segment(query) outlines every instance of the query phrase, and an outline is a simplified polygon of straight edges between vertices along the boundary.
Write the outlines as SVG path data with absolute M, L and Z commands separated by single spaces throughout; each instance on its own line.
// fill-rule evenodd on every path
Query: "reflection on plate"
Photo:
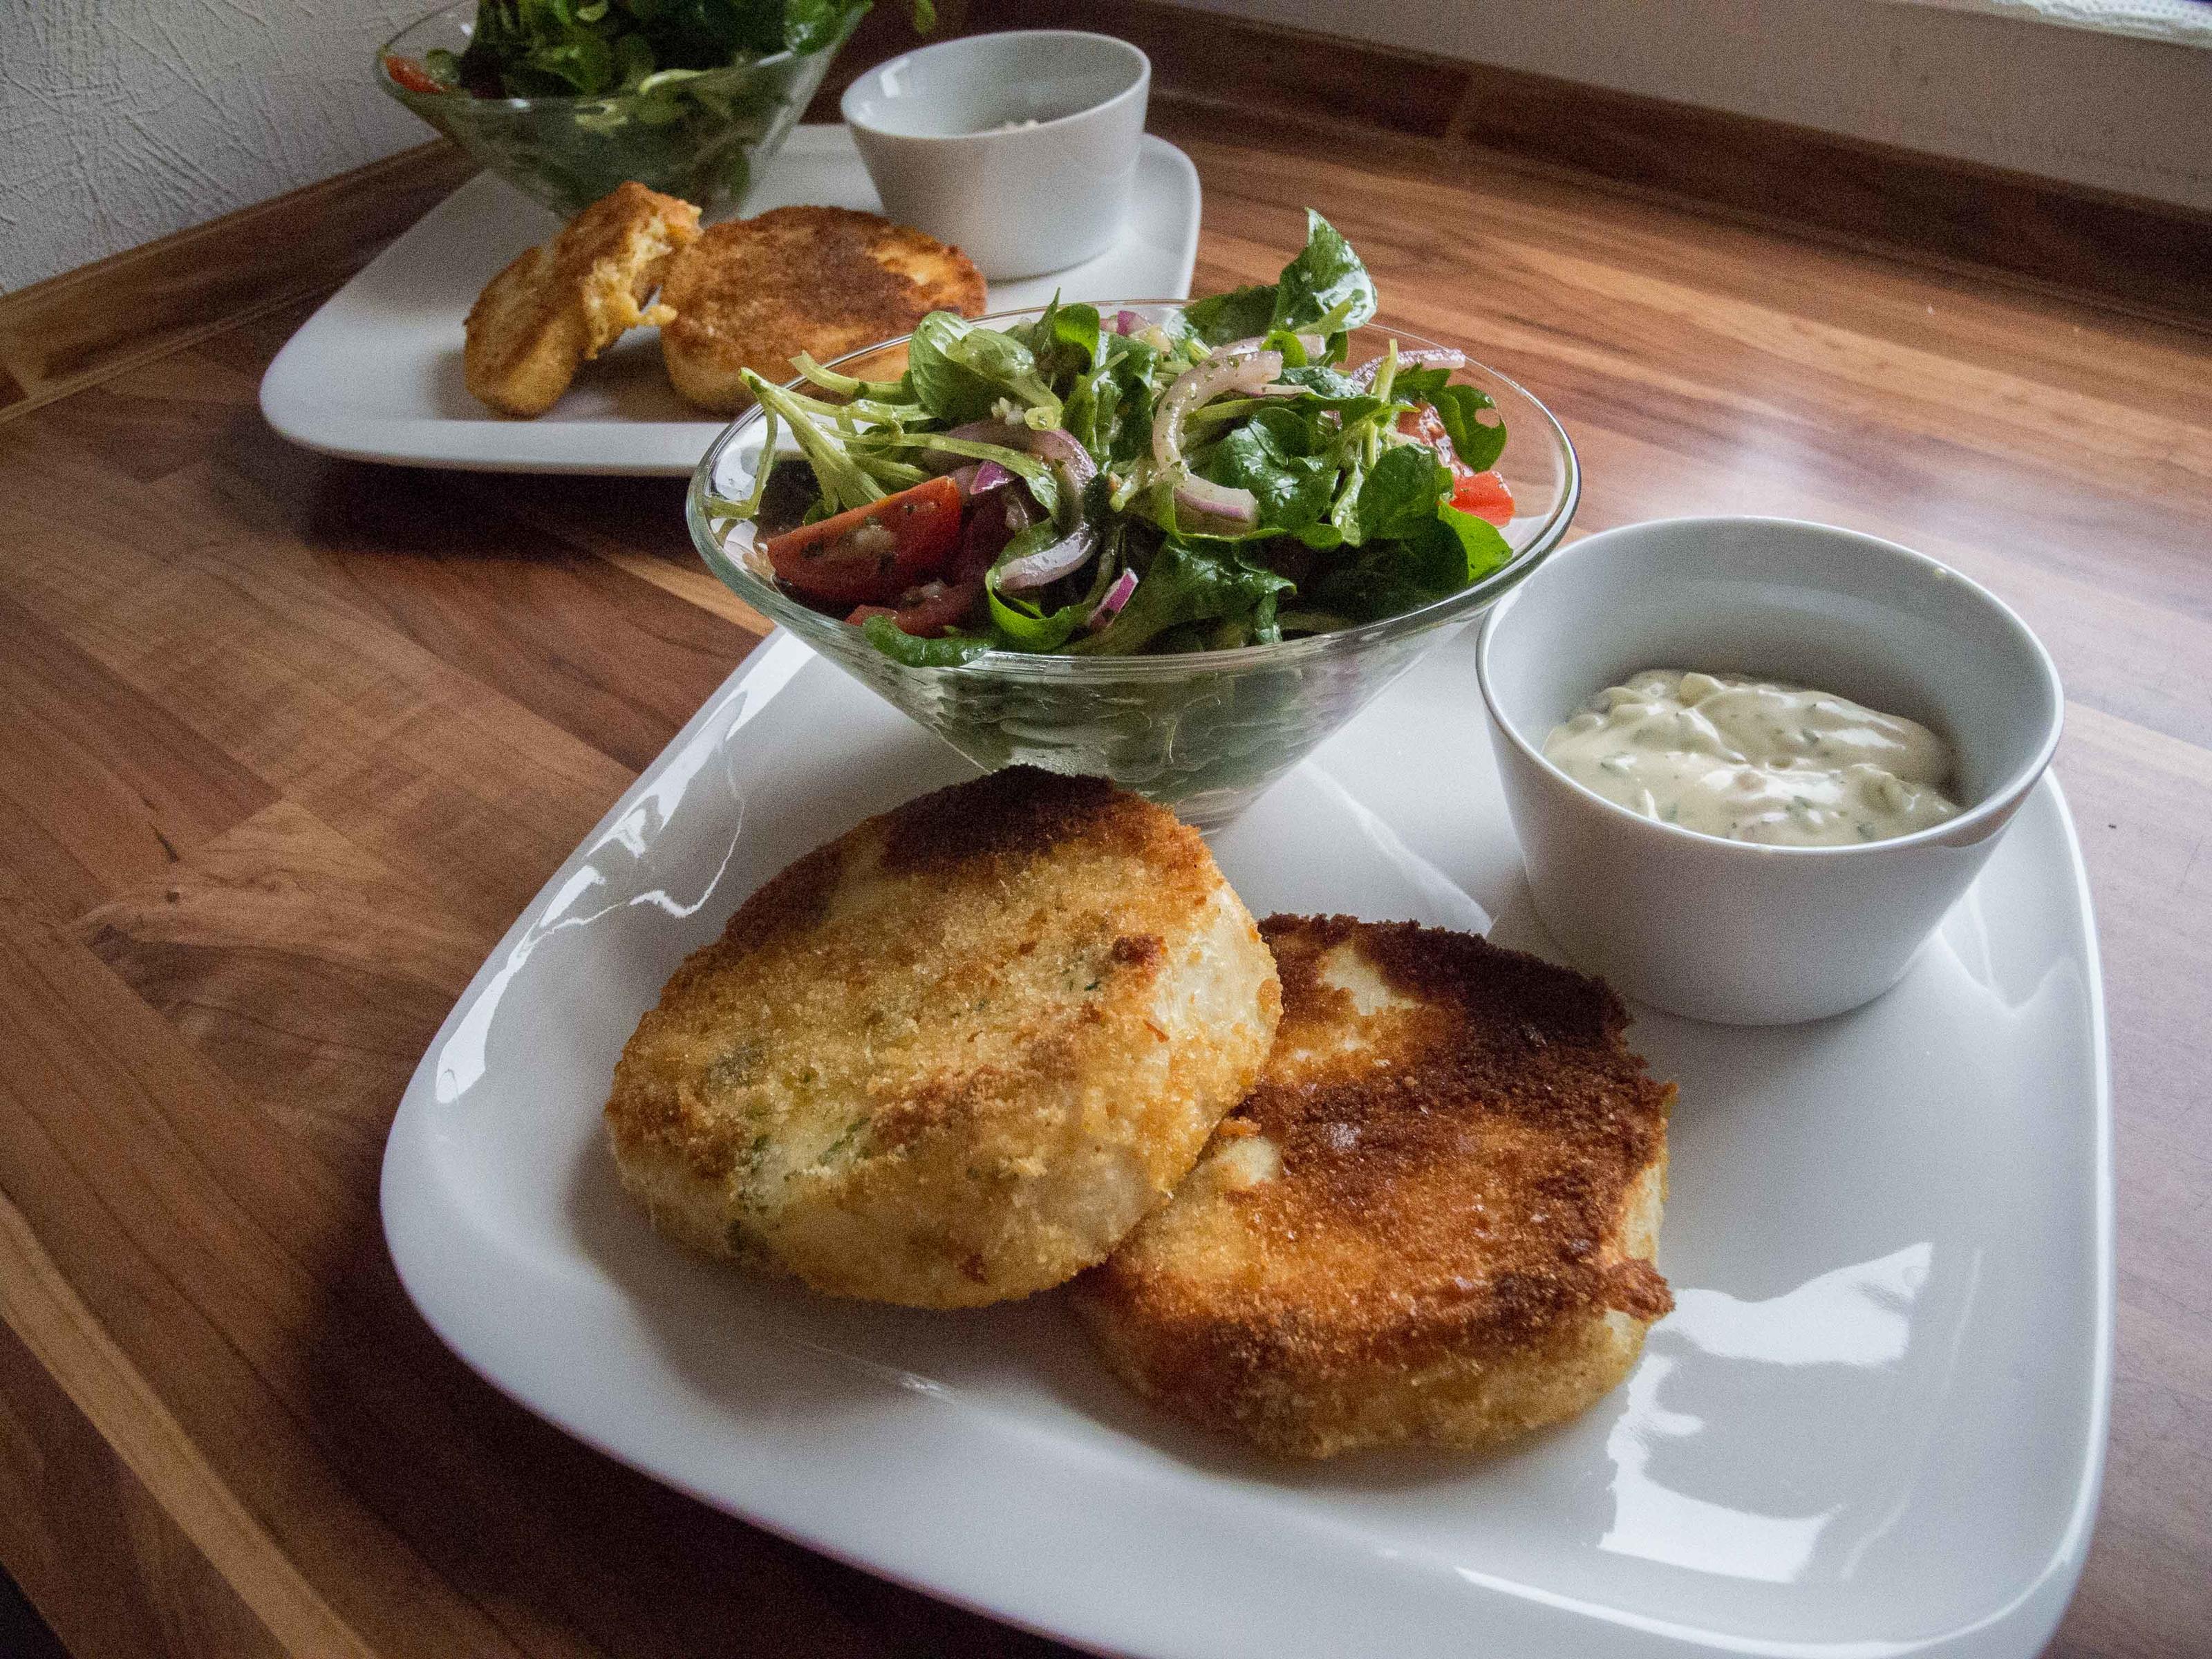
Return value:
M 1488 1459 L 1393 1452 L 1285 1469 L 1152 1414 L 1101 1369 L 1055 1297 L 952 1316 L 825 1301 L 688 1257 L 647 1231 L 617 1185 L 597 1122 L 614 1055 L 666 975 L 766 874 L 861 817 L 964 775 L 965 763 L 780 633 L 716 695 L 534 902 L 464 996 L 409 1088 L 386 1151 L 387 1235 L 408 1288 L 440 1334 L 494 1383 L 592 1443 L 712 1503 L 869 1567 L 1073 1642 L 1142 1655 L 1532 1654 L 2031 1655 L 2055 1622 L 2085 1553 L 2103 1444 L 2112 1306 L 2109 1129 L 2097 969 L 2070 823 L 2049 781 L 1905 984 L 1864 1011 L 1808 1027 L 1741 1030 L 1640 1013 L 1630 1041 L 1680 1086 L 1662 1265 L 1679 1299 L 1632 1379 L 1581 1419 Z M 1500 942 L 1546 951 L 1522 888 L 1462 636 L 1414 671 L 1214 842 L 1223 866 L 1255 911 L 1321 908 L 1491 930 Z
M 725 423 L 683 403 L 669 387 L 653 330 L 635 330 L 582 371 L 554 410 L 533 421 L 497 416 L 468 393 L 461 373 L 462 322 L 485 283 L 522 250 L 556 234 L 562 222 L 503 181 L 486 173 L 471 180 L 380 254 L 307 321 L 271 362 L 260 387 L 263 413 L 279 434 L 310 448 L 354 459 L 479 470 L 688 476 Z M 1141 149 L 1129 226 L 1115 248 L 1067 271 L 989 285 L 989 310 L 1044 305 L 1057 290 L 1066 298 L 1179 297 L 1188 295 L 1200 217 L 1200 185 L 1190 159 L 1164 140 L 1147 135 Z M 812 204 L 880 211 L 879 201 L 843 125 L 797 127 L 747 209 Z

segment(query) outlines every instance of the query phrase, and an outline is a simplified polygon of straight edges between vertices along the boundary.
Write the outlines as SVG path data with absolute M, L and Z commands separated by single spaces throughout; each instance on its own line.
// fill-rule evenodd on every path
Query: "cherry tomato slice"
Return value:
M 943 571 L 960 538 L 961 504 L 958 487 L 950 477 L 934 478 L 883 500 L 770 538 L 763 550 L 777 576 L 799 597 L 833 605 L 881 605 Z
M 889 615 L 902 632 L 920 638 L 936 638 L 951 627 L 963 621 L 975 610 L 984 592 L 981 576 L 952 584 L 935 580 L 908 592 L 898 606 L 864 605 L 856 608 L 845 620 L 858 627 L 873 615 Z
M 968 515 L 961 542 L 944 580 L 927 582 L 900 594 L 896 605 L 862 605 L 845 619 L 856 627 L 875 614 L 890 615 L 902 631 L 917 637 L 937 637 L 951 627 L 969 620 L 982 606 L 985 575 L 1015 532 L 1015 524 L 994 493 L 981 500 Z
M 1496 471 L 1476 473 L 1454 464 L 1457 480 L 1450 504 L 1455 508 L 1482 518 L 1501 527 L 1509 524 L 1514 515 L 1514 501 L 1508 486 Z
M 423 94 L 437 94 L 450 90 L 436 81 L 421 64 L 411 58 L 395 54 L 386 54 L 382 60 L 386 73 L 395 83 L 407 90 Z

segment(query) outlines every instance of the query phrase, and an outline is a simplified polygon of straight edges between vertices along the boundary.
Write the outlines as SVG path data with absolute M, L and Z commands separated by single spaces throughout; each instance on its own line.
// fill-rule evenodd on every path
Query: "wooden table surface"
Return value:
M 256 414 L 257 380 L 302 307 L 244 325 L 0 427 L 0 1558 L 76 1655 L 1012 1655 L 1063 1650 L 873 1580 L 675 1496 L 546 1428 L 464 1370 L 413 1314 L 386 1260 L 376 1212 L 379 1154 L 401 1086 L 454 996 L 520 906 L 758 636 L 761 623 L 704 574 L 684 540 L 677 483 L 510 479 L 348 465 L 288 448 Z M 1204 175 L 1201 287 L 1271 276 L 1315 204 L 1370 258 L 1394 316 L 1504 367 L 1559 412 L 1587 467 L 1580 530 L 1672 514 L 1759 511 L 1834 520 L 1920 546 L 1994 587 L 2050 644 L 2071 692 L 2059 769 L 2080 824 L 2100 914 L 2118 1126 L 2120 1305 L 2113 1441 L 2094 1555 L 2053 1652 L 2080 1658 L 2212 1651 L 2212 1164 L 2205 1128 L 2212 1032 L 2212 339 L 1982 281 L 1821 247 L 1525 173 L 1443 178 L 1410 159 L 1337 160 L 1174 129 Z

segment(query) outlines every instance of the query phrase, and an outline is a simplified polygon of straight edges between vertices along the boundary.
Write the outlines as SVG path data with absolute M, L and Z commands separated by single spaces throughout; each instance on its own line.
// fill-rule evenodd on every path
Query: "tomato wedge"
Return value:
M 857 627 L 876 614 L 890 616 L 900 631 L 918 638 L 935 638 L 968 617 L 982 596 L 983 584 L 981 575 L 963 581 L 932 580 L 904 594 L 897 606 L 863 605 L 856 608 L 845 620 Z
M 890 615 L 900 630 L 915 637 L 937 637 L 951 627 L 969 620 L 982 605 L 985 576 L 1016 531 L 1016 522 L 994 496 L 987 496 L 969 516 L 960 544 L 943 579 L 923 582 L 900 593 L 895 604 L 868 604 L 859 606 L 845 620 L 860 626 L 872 615 Z
M 381 61 L 386 74 L 395 83 L 410 91 L 424 94 L 438 94 L 451 89 L 441 84 L 416 60 L 397 54 L 386 54 Z
M 944 571 L 960 538 L 961 500 L 957 484 L 946 476 L 769 539 L 763 550 L 777 577 L 802 598 L 833 605 L 882 605 Z
M 1514 501 L 1509 488 L 1496 471 L 1476 473 L 1454 463 L 1456 482 L 1450 504 L 1457 509 L 1478 516 L 1502 527 L 1509 524 L 1514 514 Z

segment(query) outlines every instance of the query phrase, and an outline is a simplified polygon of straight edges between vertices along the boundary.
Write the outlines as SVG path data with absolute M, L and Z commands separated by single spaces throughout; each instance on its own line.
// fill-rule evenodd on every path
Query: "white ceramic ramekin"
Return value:
M 989 279 L 1012 279 L 1066 269 L 1105 251 L 1118 237 L 1127 217 L 1152 74 L 1146 55 L 1124 40 L 1080 31 L 1033 30 L 964 37 L 921 48 L 866 71 L 845 91 L 840 106 L 888 215 L 963 249 Z
M 1926 556 L 1881 539 L 1820 524 L 1774 519 L 1711 518 L 1653 521 L 1602 532 L 1561 550 L 1487 617 L 1479 648 L 1479 674 L 1508 801 L 1539 916 L 1572 959 L 1633 998 L 1691 1017 L 1732 1024 L 1779 1024 L 1833 1015 L 1860 1006 L 1893 985 L 1977 872 L 2048 763 L 2059 738 L 2063 694 L 2050 657 L 2022 622 L 1987 591 Z M 1927 724 L 1950 739 L 1958 756 L 1959 817 L 1902 838 L 1843 848 L 1779 848 L 1716 839 L 1646 818 L 1573 782 L 1540 755 L 1547 734 L 1596 691 L 1650 666 L 1758 673 L 1830 691 Z

